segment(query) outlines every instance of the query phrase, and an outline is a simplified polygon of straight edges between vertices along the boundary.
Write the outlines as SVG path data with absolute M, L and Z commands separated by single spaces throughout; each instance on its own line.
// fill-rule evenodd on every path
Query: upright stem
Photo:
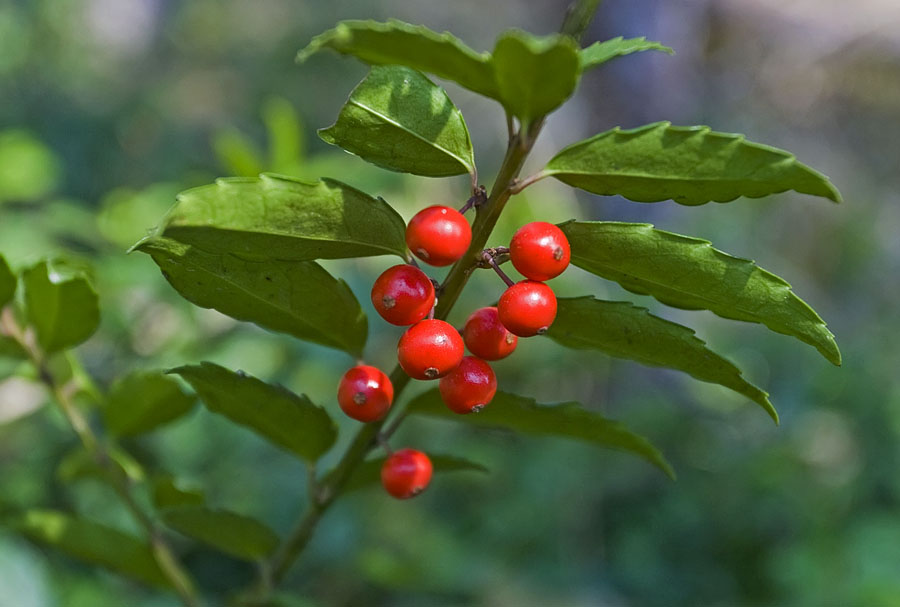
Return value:
M 192 582 L 153 520 L 139 505 L 132 495 L 129 480 L 113 465 L 111 456 L 91 428 L 87 420 L 72 400 L 71 386 L 59 382 L 48 368 L 43 354 L 18 325 L 10 308 L 4 308 L 0 314 L 0 333 L 7 335 L 19 343 L 36 369 L 41 380 L 50 392 L 87 452 L 103 467 L 109 472 L 110 484 L 134 519 L 147 533 L 153 555 L 161 570 L 173 587 L 186 607 L 195 607 L 199 605 Z
M 468 251 L 451 269 L 440 288 L 441 296 L 434 310 L 434 318 L 446 319 L 460 295 L 472 272 L 482 261 L 481 254 L 513 191 L 514 183 L 545 122 L 542 118 L 515 130 L 513 122 L 508 115 L 509 138 L 506 153 L 487 200 L 476 208 L 477 214 L 472 226 L 472 239 Z M 323 478 L 316 495 L 311 495 L 310 504 L 286 539 L 272 556 L 269 569 L 274 585 L 282 580 L 297 557 L 309 542 L 319 521 L 339 494 L 354 471 L 372 449 L 377 446 L 379 434 L 386 422 L 387 418 L 362 426 L 334 469 Z M 601 0 L 574 0 L 560 31 L 577 39 L 581 38 Z M 410 379 L 398 365 L 390 375 L 396 400 L 409 383 Z M 398 407 L 391 413 L 395 420 L 387 431 L 387 436 L 395 431 L 406 415 L 406 407 Z

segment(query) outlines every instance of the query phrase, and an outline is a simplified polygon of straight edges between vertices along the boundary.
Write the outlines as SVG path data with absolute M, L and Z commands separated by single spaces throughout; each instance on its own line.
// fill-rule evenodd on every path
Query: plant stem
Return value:
M 19 326 L 14 317 L 11 309 L 7 307 L 0 312 L 0 332 L 16 340 L 26 353 L 37 371 L 40 379 L 50 392 L 85 449 L 99 465 L 109 472 L 109 483 L 140 527 L 147 533 L 154 559 L 186 607 L 195 607 L 199 605 L 191 580 L 153 520 L 139 505 L 132 494 L 129 480 L 114 465 L 110 454 L 91 428 L 87 420 L 72 400 L 72 384 L 60 384 L 47 367 L 44 355 L 40 350 Z
M 509 138 L 506 153 L 487 200 L 476 206 L 476 217 L 473 223 L 471 244 L 464 256 L 454 264 L 439 290 L 441 295 L 434 310 L 434 318 L 445 320 L 456 302 L 474 269 L 483 261 L 482 252 L 513 191 L 515 181 L 544 123 L 544 119 L 538 119 L 516 131 L 511 117 L 507 115 Z M 363 425 L 339 461 L 319 484 L 319 493 L 311 496 L 310 504 L 287 537 L 271 558 L 270 569 L 273 583 L 277 584 L 284 578 L 294 561 L 309 542 L 320 519 L 337 497 L 352 474 L 370 451 L 379 444 L 379 436 L 389 437 L 406 417 L 406 407 L 395 407 L 391 414 L 395 420 L 384 433 L 380 433 L 388 418 Z M 601 0 L 575 0 L 568 11 L 560 32 L 577 39 L 581 38 Z M 390 375 L 396 400 L 409 383 L 410 377 L 397 365 Z

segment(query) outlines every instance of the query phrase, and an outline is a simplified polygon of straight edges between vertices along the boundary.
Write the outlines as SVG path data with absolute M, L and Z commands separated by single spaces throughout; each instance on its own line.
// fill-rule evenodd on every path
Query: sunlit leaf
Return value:
M 142 241 L 135 248 L 150 255 L 161 269 L 165 277 L 182 296 L 200 307 L 215 309 L 238 320 L 250 321 L 270 330 L 284 332 L 297 338 L 346 351 L 355 356 L 360 356 L 367 338 L 367 321 L 358 301 L 345 283 L 333 277 L 317 263 L 273 260 L 262 262 L 247 261 L 231 255 L 204 252 L 198 248 L 165 238 L 153 238 Z
M 79 560 L 98 565 L 120 574 L 125 575 L 154 586 L 167 587 L 171 585 L 157 564 L 149 545 L 126 533 L 88 520 L 51 510 L 31 510 L 14 522 L 14 527 L 34 541 L 51 546 Z
M 577 85 L 580 73 L 578 49 L 571 37 L 560 35 L 539 37 L 517 30 L 508 30 L 499 37 L 492 55 L 491 63 L 494 68 L 499 94 L 498 99 L 511 114 L 526 122 L 539 118 L 551 112 L 571 96 Z
M 740 371 L 734 364 L 710 350 L 693 330 L 650 314 L 648 310 L 630 303 L 598 300 L 591 297 L 558 298 L 558 315 L 546 335 L 563 346 L 572 348 L 598 350 L 612 356 L 636 361 L 646 365 L 670 368 L 682 371 L 699 380 L 721 385 L 745 396 L 757 403 L 778 423 L 778 416 L 766 393 L 744 379 Z
M 197 246 L 207 252 L 232 254 L 247 260 L 307 260 L 358 257 L 393 254 L 405 258 L 405 223 L 398 213 L 382 199 L 377 199 L 338 181 L 327 179 L 312 183 L 275 175 L 264 174 L 258 178 L 239 178 L 219 179 L 213 184 L 191 189 L 180 194 L 176 205 L 164 219 L 156 234 Z
M 229 174 L 246 177 L 254 177 L 265 170 L 262 154 L 256 145 L 245 135 L 235 128 L 225 128 L 215 133 L 212 142 L 212 146 L 220 164 L 227 170 Z
M 184 366 L 169 371 L 183 377 L 197 392 L 209 410 L 223 415 L 236 423 L 247 427 L 271 442 L 309 461 L 315 461 L 333 445 L 336 437 L 336 427 L 328 414 L 323 408 L 313 404 L 305 395 L 298 395 L 279 385 L 272 385 L 241 372 L 236 373 L 214 364 L 206 362 L 199 365 Z
M 278 536 L 267 526 L 252 518 L 225 510 L 217 510 L 201 507 L 186 506 L 164 510 L 162 516 L 167 525 L 185 535 L 216 548 L 237 558 L 252 561 L 265 557 L 278 546 Z
M 319 131 L 320 137 L 327 142 L 339 146 L 371 163 L 390 170 L 432 177 L 451 176 L 475 171 L 473 152 L 468 130 L 462 115 L 444 91 L 419 72 L 402 66 L 373 67 L 369 74 L 353 91 L 334 125 Z
M 643 37 L 627 39 L 620 36 L 615 38 L 601 42 L 596 42 L 580 51 L 580 62 L 582 70 L 594 68 L 614 58 L 638 52 L 651 50 L 660 51 L 670 54 L 674 54 L 674 50 L 658 42 L 648 41 Z
M 423 26 L 417 26 L 395 20 L 382 23 L 374 21 L 349 20 L 338 23 L 336 27 L 317 36 L 298 55 L 298 60 L 302 61 L 323 49 L 331 49 L 345 55 L 350 55 L 372 65 L 402 65 L 455 82 L 468 89 L 493 98 L 497 97 L 496 86 L 489 60 L 490 54 L 476 52 L 448 32 L 438 33 Z
M 527 434 L 557 436 L 579 440 L 598 446 L 630 452 L 643 458 L 656 466 L 674 479 L 674 472 L 662 454 L 646 439 L 631 432 L 622 424 L 585 409 L 579 403 L 569 402 L 552 405 L 537 404 L 533 399 L 498 391 L 490 404 L 477 414 L 459 415 L 449 410 L 442 401 L 439 392 L 436 388 L 422 394 L 411 401 L 408 409 L 411 413 L 445 418 L 480 426 L 499 426 Z
M 40 345 L 47 354 L 78 345 L 90 337 L 99 325 L 100 316 L 98 298 L 96 292 L 83 274 L 64 264 L 46 260 L 26 270 L 22 274 L 27 317 L 30 325 L 34 327 Z
M 635 293 L 651 295 L 665 304 L 686 309 L 707 309 L 725 318 L 764 324 L 774 331 L 795 337 L 815 347 L 832 363 L 840 364 L 841 356 L 832 334 L 818 315 L 802 300 L 792 292 L 788 283 L 749 260 L 731 256 L 716 249 L 707 241 L 655 229 L 651 225 L 613 222 L 571 222 L 560 225 L 571 245 L 572 263 L 588 271 L 618 283 Z
M 284 173 L 298 170 L 304 155 L 303 124 L 293 104 L 288 100 L 282 97 L 271 97 L 264 103 L 262 110 L 262 117 L 267 131 L 269 146 L 269 164 L 267 168 L 273 171 Z
M 53 151 L 30 133 L 23 130 L 13 129 L 0 132 L 0 203 L 7 201 L 31 202 L 36 201 L 52 193 L 58 185 L 61 174 L 60 162 Z
M 740 197 L 756 198 L 790 190 L 840 201 L 840 194 L 825 176 L 798 161 L 789 152 L 747 141 L 742 135 L 712 132 L 708 127 L 676 127 L 665 121 L 629 130 L 613 129 L 567 147 L 550 160 L 543 173 L 570 185 L 601 195 L 619 195 L 636 202 L 655 202 L 670 199 L 682 205 L 700 205 L 711 201 L 728 202 Z
M 195 396 L 185 393 L 175 379 L 154 371 L 138 371 L 118 379 L 111 387 L 103 412 L 106 428 L 115 436 L 129 436 L 148 432 L 189 412 L 195 403 Z

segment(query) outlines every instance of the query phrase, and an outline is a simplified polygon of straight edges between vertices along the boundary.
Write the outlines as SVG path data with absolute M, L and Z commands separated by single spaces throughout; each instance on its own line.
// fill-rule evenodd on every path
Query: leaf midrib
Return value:
M 389 124 L 409 134 L 451 157 L 461 164 L 467 172 L 471 172 L 472 168 L 470 164 L 456 154 L 428 139 L 378 111 L 353 98 L 349 98 L 348 102 L 368 112 Z M 454 113 L 458 110 L 453 109 Z

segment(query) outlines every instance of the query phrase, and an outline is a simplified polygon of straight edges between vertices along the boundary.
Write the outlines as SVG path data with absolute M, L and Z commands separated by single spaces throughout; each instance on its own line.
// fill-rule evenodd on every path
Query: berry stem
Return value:
M 487 201 L 487 197 L 486 188 L 483 186 L 475 186 L 473 194 L 459 210 L 459 214 L 465 214 L 470 209 L 474 207 L 477 208 L 482 205 Z
M 446 319 L 464 288 L 472 271 L 483 261 L 481 253 L 513 191 L 512 187 L 544 123 L 542 118 L 516 129 L 512 118 L 507 116 L 509 139 L 505 156 L 489 196 L 481 205 L 474 205 L 477 213 L 472 228 L 472 240 L 468 251 L 451 269 L 440 288 L 440 299 L 434 308 L 434 317 L 442 320 Z M 322 497 L 318 500 L 310 500 L 310 504 L 287 537 L 271 558 L 270 569 L 274 585 L 283 580 L 292 564 L 308 543 L 320 519 L 340 493 L 351 475 L 372 449 L 378 446 L 378 435 L 392 415 L 394 420 L 386 431 L 390 437 L 407 415 L 406 407 L 394 407 L 394 412 L 381 420 L 364 425 L 357 433 L 334 468 L 319 483 Z M 567 13 L 561 31 L 577 40 L 581 38 L 601 0 L 574 0 Z M 410 377 L 397 365 L 390 376 L 397 399 L 409 383 Z
M 513 286 L 515 283 L 499 266 L 494 256 L 487 250 L 482 253 L 484 259 L 501 279 L 505 282 L 507 286 Z

